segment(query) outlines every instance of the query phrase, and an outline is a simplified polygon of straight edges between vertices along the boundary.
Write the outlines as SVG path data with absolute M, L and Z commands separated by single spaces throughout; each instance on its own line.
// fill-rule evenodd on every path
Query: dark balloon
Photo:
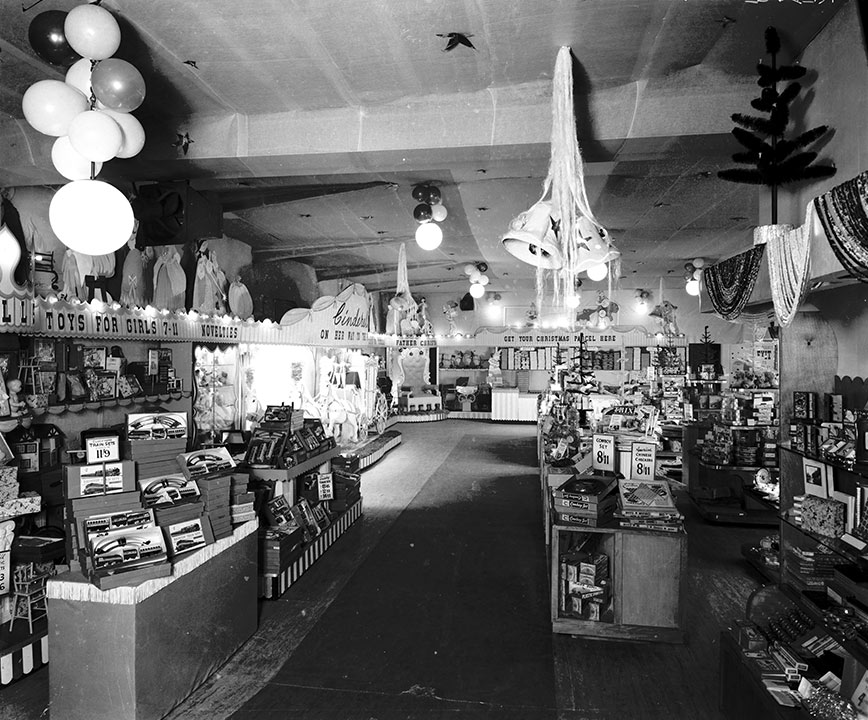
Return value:
M 441 192 L 437 187 L 433 186 L 428 186 L 428 193 L 427 198 L 422 200 L 432 205 L 441 203 Z
M 31 21 L 28 32 L 28 37 L 31 47 L 40 58 L 54 65 L 63 66 L 68 66 L 82 57 L 68 44 L 64 31 L 64 23 L 68 13 L 58 10 L 51 10 L 40 13 Z
M 427 185 L 418 185 L 413 188 L 412 193 L 413 199 L 419 202 L 427 202 L 428 193 L 429 189 Z
M 430 205 L 426 203 L 420 203 L 414 208 L 413 215 L 418 222 L 426 222 L 431 220 L 432 216 L 432 209 Z

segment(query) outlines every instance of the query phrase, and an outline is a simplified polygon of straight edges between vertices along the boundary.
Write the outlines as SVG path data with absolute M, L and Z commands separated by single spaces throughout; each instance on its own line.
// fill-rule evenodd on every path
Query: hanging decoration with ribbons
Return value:
M 739 316 L 751 297 L 756 282 L 764 251 L 764 245 L 758 245 L 745 252 L 704 269 L 703 277 L 707 292 L 716 313 L 725 319 L 732 320 Z
M 565 46 L 559 49 L 554 72 L 552 96 L 552 122 L 550 162 L 541 197 L 528 211 L 522 213 L 511 222 L 509 231 L 502 238 L 504 249 L 522 261 L 537 267 L 537 296 L 541 305 L 546 270 L 551 271 L 554 285 L 554 305 L 559 304 L 574 294 L 581 281 L 579 274 L 585 272 L 591 281 L 601 281 L 611 274 L 609 265 L 618 261 L 620 253 L 612 243 L 610 236 L 591 210 L 584 182 L 584 166 L 578 143 L 573 96 L 572 58 L 570 48 Z
M 813 203 L 830 245 L 836 256 L 845 269 L 862 282 L 868 282 L 868 212 L 865 207 L 868 202 L 868 171 L 835 187 L 828 192 L 814 199 Z
M 804 224 L 796 228 L 783 224 L 761 226 L 754 229 L 754 244 L 766 244 L 767 250 L 772 298 L 778 322 L 782 327 L 788 326 L 792 321 L 807 291 L 810 279 L 811 248 L 815 215 L 812 202 L 806 208 L 806 215 Z

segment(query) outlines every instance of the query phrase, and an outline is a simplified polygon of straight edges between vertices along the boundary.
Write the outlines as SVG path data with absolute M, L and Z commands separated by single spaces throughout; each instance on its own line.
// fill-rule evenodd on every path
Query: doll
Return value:
M 14 417 L 18 417 L 26 414 L 26 402 L 18 397 L 22 390 L 22 383 L 20 379 L 13 378 L 7 382 L 7 390 L 9 398 L 10 414 Z

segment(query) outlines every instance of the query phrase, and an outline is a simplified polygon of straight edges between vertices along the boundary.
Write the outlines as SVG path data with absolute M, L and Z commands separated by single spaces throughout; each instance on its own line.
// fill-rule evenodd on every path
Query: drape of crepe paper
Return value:
M 199 249 L 193 291 L 192 307 L 201 312 L 222 314 L 226 312 L 226 278 L 217 261 L 216 253 L 208 248 L 207 241 L 203 241 Z
M 708 296 L 716 313 L 725 319 L 732 320 L 739 316 L 748 302 L 755 286 L 765 248 L 765 245 L 758 245 L 745 252 L 705 268 L 703 274 L 703 278 Z
M 185 297 L 187 281 L 186 276 L 180 264 L 180 255 L 174 246 L 165 246 L 156 261 L 153 272 L 154 291 L 153 296 L 153 305 L 159 309 L 178 310 L 185 308 Z
M 868 172 L 863 172 L 858 176 L 835 187 L 826 193 L 814 199 L 813 203 L 829 243 L 839 262 L 849 273 L 862 282 L 868 282 L 868 211 L 865 206 L 868 201 Z
M 151 246 L 140 250 L 136 245 L 137 234 L 139 225 L 136 220 L 133 232 L 127 243 L 128 249 L 122 268 L 121 294 L 118 302 L 128 307 L 145 307 L 150 301 L 152 286 L 145 281 L 148 263 L 153 259 L 154 251 Z
M 242 282 L 240 276 L 237 276 L 230 285 L 228 292 L 228 298 L 229 308 L 232 313 L 243 320 L 250 319 L 253 315 L 253 301 L 247 286 Z
M 544 183 L 543 198 L 551 192 L 552 214 L 559 226 L 559 238 L 563 259 L 563 267 L 554 273 L 554 300 L 555 304 L 575 291 L 579 274 L 587 271 L 591 266 L 612 262 L 620 255 L 611 243 L 609 236 L 592 211 L 585 186 L 583 161 L 577 138 L 573 92 L 572 58 L 570 47 L 561 47 L 557 57 L 553 81 L 551 151 L 549 169 Z
M 83 284 L 81 276 L 78 268 L 76 254 L 74 251 L 67 249 L 63 257 L 61 272 L 61 291 L 62 297 L 68 300 L 75 298 L 82 300 L 87 300 L 87 292 Z
M 386 320 L 386 333 L 390 334 L 411 336 L 419 334 L 420 328 L 417 318 L 418 306 L 411 293 L 409 287 L 405 244 L 402 242 L 399 249 L 396 292 L 389 302 Z
M 754 232 L 754 244 L 766 244 L 772 296 L 775 312 L 779 326 L 786 327 L 791 323 L 806 293 L 810 280 L 810 258 L 815 216 L 813 203 L 808 203 L 804 225 L 794 228 L 789 225 L 770 225 L 757 227 Z

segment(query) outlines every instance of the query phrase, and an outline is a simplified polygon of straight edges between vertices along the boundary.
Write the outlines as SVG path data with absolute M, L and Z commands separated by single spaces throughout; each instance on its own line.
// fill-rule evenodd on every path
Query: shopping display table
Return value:
M 190 695 L 256 631 L 257 623 L 257 520 L 237 527 L 232 535 L 175 562 L 173 576 L 147 581 L 136 587 L 121 587 L 103 591 L 87 582 L 80 574 L 66 573 L 48 581 L 49 635 L 52 643 L 49 679 L 52 716 L 66 720 L 158 720 Z

